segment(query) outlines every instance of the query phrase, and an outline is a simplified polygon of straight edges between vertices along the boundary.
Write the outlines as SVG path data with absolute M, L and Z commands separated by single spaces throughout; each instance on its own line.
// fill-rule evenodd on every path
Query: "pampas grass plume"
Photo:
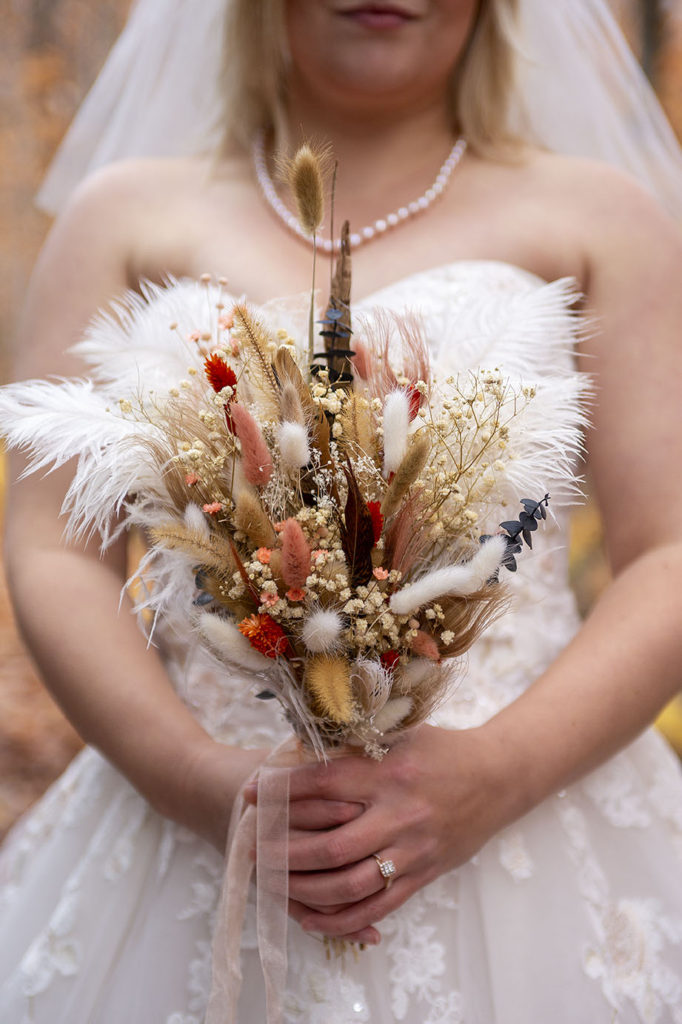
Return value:
M 407 696 L 400 696 L 386 702 L 382 708 L 374 717 L 373 724 L 381 733 L 388 733 L 394 730 L 407 715 L 411 712 L 413 705 L 412 699 Z
M 384 467 L 385 476 L 397 471 L 405 455 L 407 447 L 409 421 L 409 401 L 407 395 L 402 391 L 395 391 L 387 396 L 384 406 L 383 417 Z
M 399 615 L 407 615 L 445 595 L 468 596 L 481 589 L 495 574 L 499 568 L 506 550 L 506 538 L 502 535 L 496 535 L 481 544 L 474 557 L 464 564 L 445 567 L 426 574 L 415 582 L 404 587 L 392 595 L 389 603 L 391 611 Z
M 311 550 L 299 522 L 292 517 L 285 521 L 281 534 L 282 542 L 282 574 L 285 582 L 289 588 L 304 589 L 310 571 L 311 561 Z
M 375 450 L 375 438 L 367 400 L 351 392 L 344 403 L 343 410 L 338 419 L 342 426 L 344 439 L 355 443 L 361 451 L 369 455 Z
M 270 671 L 272 667 L 272 661 L 254 649 L 247 638 L 240 632 L 234 623 L 215 614 L 203 612 L 198 619 L 198 626 L 200 634 L 219 658 L 251 671 Z
M 301 469 L 309 463 L 311 456 L 307 431 L 304 425 L 299 422 L 284 421 L 278 428 L 278 441 L 281 457 L 284 464 L 295 469 Z
M 245 533 L 256 547 L 273 547 L 276 541 L 276 534 L 257 494 L 249 489 L 243 489 L 238 493 L 235 505 L 234 521 L 237 528 Z
M 254 486 L 264 486 L 269 481 L 273 467 L 271 455 L 258 424 L 243 404 L 234 402 L 230 406 L 230 411 L 241 446 L 242 454 L 242 467 L 246 480 Z
M 402 499 L 425 465 L 431 448 L 431 442 L 426 434 L 419 434 L 412 437 L 406 452 L 397 469 L 394 476 L 383 497 L 381 505 L 382 514 L 388 519 L 397 509 Z
M 338 644 L 343 628 L 343 622 L 340 614 L 334 610 L 317 610 L 308 615 L 303 625 L 301 636 L 308 651 L 315 654 L 328 654 L 334 651 Z

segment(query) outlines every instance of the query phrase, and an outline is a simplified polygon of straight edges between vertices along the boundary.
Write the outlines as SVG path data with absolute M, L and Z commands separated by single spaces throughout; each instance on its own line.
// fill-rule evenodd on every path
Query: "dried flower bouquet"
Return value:
M 77 348 L 94 369 L 94 380 L 15 384 L 8 400 L 16 413 L 9 442 L 33 450 L 32 470 L 79 456 L 79 464 L 65 503 L 71 535 L 82 536 L 99 529 L 104 545 L 131 523 L 144 528 L 151 547 L 143 568 L 158 580 L 141 603 L 160 615 L 178 593 L 171 565 L 195 576 L 195 596 L 186 610 L 199 639 L 227 668 L 255 675 L 260 699 L 278 698 L 296 735 L 321 757 L 333 746 L 352 744 L 380 758 L 386 735 L 423 721 L 441 700 L 451 674 L 442 668 L 464 654 L 507 602 L 499 570 L 516 568 L 515 557 L 546 515 L 547 497 L 522 500 L 522 512 L 487 536 L 483 524 L 503 518 L 520 464 L 541 451 L 542 443 L 528 442 L 524 424 L 536 398 L 535 387 L 509 381 L 499 369 L 467 371 L 440 381 L 431 380 L 429 354 L 417 319 L 376 312 L 355 335 L 351 326 L 349 226 L 344 225 L 341 250 L 320 332 L 324 345 L 310 363 L 314 334 L 312 298 L 306 338 L 272 327 L 245 304 L 226 299 L 224 283 L 202 278 L 203 305 L 184 310 L 185 324 L 167 323 L 163 337 L 151 313 L 163 290 L 150 286 L 104 315 Z M 579 447 L 577 395 L 566 396 L 567 420 L 539 462 L 543 468 L 558 457 L 569 463 Z M 311 233 L 322 206 L 311 203 Z

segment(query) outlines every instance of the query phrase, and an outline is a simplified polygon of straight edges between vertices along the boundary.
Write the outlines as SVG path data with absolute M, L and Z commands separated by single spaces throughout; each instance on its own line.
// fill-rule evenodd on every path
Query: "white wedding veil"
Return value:
M 630 172 L 678 219 L 682 219 L 682 156 L 680 148 L 649 84 L 626 43 L 605 0 L 520 0 L 518 44 L 520 55 L 519 84 L 510 106 L 510 123 L 518 133 L 556 152 L 602 159 Z M 126 25 L 58 151 L 36 200 L 49 212 L 58 212 L 77 183 L 89 172 L 115 159 L 134 156 L 180 156 L 212 151 L 222 137 L 220 94 L 223 24 L 229 0 L 136 0 Z

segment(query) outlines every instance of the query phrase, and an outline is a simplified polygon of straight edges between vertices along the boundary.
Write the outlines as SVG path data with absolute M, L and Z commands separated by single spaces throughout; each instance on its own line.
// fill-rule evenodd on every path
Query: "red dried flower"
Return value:
M 221 356 L 217 354 L 213 354 L 205 359 L 204 366 L 206 376 L 214 391 L 218 394 L 224 387 L 228 387 L 236 388 L 237 380 L 235 373 L 227 364 Z
M 381 511 L 381 503 L 378 501 L 368 501 L 367 506 L 371 515 L 374 541 L 375 545 L 380 538 L 384 522 L 384 517 Z
M 213 354 L 205 359 L 204 366 L 207 379 L 216 393 L 220 393 L 224 387 L 236 388 L 237 378 L 234 372 L 219 354 Z M 229 401 L 224 407 L 227 427 L 231 433 L 235 433 L 234 421 L 230 411 Z
M 291 657 L 295 654 L 282 626 L 266 613 L 252 615 L 242 620 L 238 625 L 238 629 L 249 641 L 254 648 L 267 657 L 274 659 L 278 656 Z
M 422 396 L 415 386 L 411 385 L 407 387 L 406 391 L 408 399 L 409 418 L 410 422 L 416 418 L 420 407 Z
M 389 673 L 393 673 L 397 664 L 399 663 L 400 657 L 399 653 L 395 650 L 388 650 L 380 655 L 380 661 L 384 669 L 386 669 Z

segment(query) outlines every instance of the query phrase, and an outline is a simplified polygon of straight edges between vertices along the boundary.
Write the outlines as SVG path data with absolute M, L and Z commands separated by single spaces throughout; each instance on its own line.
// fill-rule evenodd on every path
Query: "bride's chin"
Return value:
M 289 93 L 292 108 L 297 108 L 299 99 L 307 111 L 313 106 L 318 107 L 323 116 L 338 111 L 347 116 L 355 114 L 360 121 L 369 117 L 375 120 L 385 116 L 392 119 L 402 111 L 406 116 L 417 107 L 438 106 L 446 102 L 452 70 L 446 67 L 440 74 L 425 74 L 423 64 L 415 68 L 410 60 L 397 60 L 384 53 L 369 55 L 363 60 L 354 52 L 345 59 L 338 54 L 319 69 L 308 64 L 292 76 Z

